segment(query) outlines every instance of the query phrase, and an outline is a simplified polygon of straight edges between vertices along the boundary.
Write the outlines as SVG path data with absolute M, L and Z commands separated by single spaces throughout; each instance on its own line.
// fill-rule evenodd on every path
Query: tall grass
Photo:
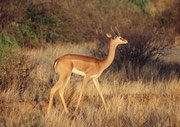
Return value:
M 134 73 L 134 71 L 127 73 L 125 69 L 132 70 L 131 66 L 125 66 L 119 71 L 113 72 L 113 66 L 103 73 L 103 74 L 100 78 L 100 82 L 108 109 L 107 114 L 102 104 L 102 101 L 92 81 L 89 82 L 86 88 L 77 114 L 73 114 L 75 106 L 76 105 L 80 90 L 82 81 L 82 76 L 72 75 L 69 85 L 66 87 L 64 97 L 70 111 L 69 115 L 64 112 L 62 104 L 58 94 L 55 95 L 53 107 L 50 117 L 48 117 L 46 113 L 48 105 L 50 90 L 57 80 L 58 79 L 57 75 L 53 72 L 52 65 L 55 58 L 67 53 L 71 53 L 87 55 L 91 55 L 90 51 L 95 48 L 97 44 L 96 43 L 85 43 L 84 46 L 76 44 L 63 44 L 65 45 L 58 44 L 39 49 L 33 49 L 19 50 L 24 54 L 18 54 L 15 59 L 7 60 L 6 64 L 1 64 L 1 75 L 0 110 L 1 114 L 0 119 L 1 126 L 178 126 L 180 121 L 179 114 L 180 95 L 179 92 L 180 89 L 178 80 L 172 77 L 167 80 L 157 80 L 154 82 L 153 78 L 157 78 L 161 75 L 152 75 L 152 72 L 156 73 L 158 71 L 156 67 L 151 66 L 144 67 L 144 71 L 143 74 L 139 73 Z M 142 76 L 149 76 L 151 80 L 144 82 Z M 126 77 L 136 76 L 137 80 L 131 80 Z M 172 72 L 171 76 L 176 77 L 179 76 Z M 163 75 L 164 79 L 166 79 L 167 75 Z

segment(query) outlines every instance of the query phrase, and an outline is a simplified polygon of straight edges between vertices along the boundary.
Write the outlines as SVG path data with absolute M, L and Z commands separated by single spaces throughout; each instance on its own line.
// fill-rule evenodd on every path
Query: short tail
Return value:
M 53 71 L 56 72 L 56 66 L 58 62 L 58 60 L 57 58 L 54 62 L 53 67 Z

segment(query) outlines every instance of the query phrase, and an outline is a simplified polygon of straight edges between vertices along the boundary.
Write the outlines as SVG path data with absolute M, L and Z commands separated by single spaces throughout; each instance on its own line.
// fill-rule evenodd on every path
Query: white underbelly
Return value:
M 83 71 L 80 71 L 75 68 L 73 68 L 72 72 L 75 74 L 83 76 L 87 76 L 86 75 Z M 101 75 L 98 74 L 94 74 L 96 75 L 93 75 L 89 78 L 97 78 Z
M 78 75 L 85 76 L 87 75 L 83 72 L 81 71 L 80 71 L 75 68 L 73 68 L 72 72 Z

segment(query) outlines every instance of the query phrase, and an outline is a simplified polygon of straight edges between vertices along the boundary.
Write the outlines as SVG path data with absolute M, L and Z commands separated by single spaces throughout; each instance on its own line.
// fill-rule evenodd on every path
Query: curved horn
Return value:
M 111 25 L 111 29 L 116 36 L 118 36 L 118 32 L 114 31 Z
M 115 27 L 117 34 L 118 35 L 120 35 L 119 31 L 116 26 Z

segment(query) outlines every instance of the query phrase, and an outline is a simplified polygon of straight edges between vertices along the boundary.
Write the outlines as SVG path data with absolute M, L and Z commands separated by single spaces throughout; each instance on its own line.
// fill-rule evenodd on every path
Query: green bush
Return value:
M 36 42 L 38 42 L 39 38 L 38 37 L 38 33 L 37 35 L 35 31 L 34 31 L 32 26 L 30 25 L 24 24 L 20 24 L 22 25 L 19 25 L 15 33 L 14 34 L 18 43 L 18 45 L 22 47 L 32 45 Z
M 35 33 L 38 40 L 45 40 L 47 42 L 51 42 L 49 41 L 55 42 L 58 38 L 58 28 L 60 27 L 56 16 L 53 15 L 47 8 L 48 8 L 47 4 L 35 4 L 31 3 L 28 7 L 27 10 L 27 14 L 24 20 L 29 22 L 28 23 L 29 27 L 30 25 L 31 31 Z
M 111 26 L 119 25 L 119 31 L 126 35 L 133 33 L 138 33 L 141 31 L 139 27 L 143 27 L 150 26 L 150 28 L 159 30 L 166 24 L 171 27 L 173 22 L 174 17 L 179 14 L 177 9 L 171 9 L 178 13 L 172 13 L 173 15 L 170 21 L 166 13 L 163 15 L 155 16 L 157 17 L 152 16 L 148 9 L 151 2 L 150 0 L 88 0 L 84 1 L 84 0 L 73 1 L 69 0 L 65 1 L 57 1 L 45 2 L 41 0 L 37 2 L 32 2 L 32 1 L 20 3 L 18 4 L 9 1 L 8 4 L 4 3 L 3 6 L 13 4 L 17 12 L 22 12 L 18 14 L 18 18 L 14 18 L 12 21 L 13 14 L 14 12 L 10 9 L 5 8 L 5 11 L 0 15 L 7 15 L 6 20 L 0 20 L 0 24 L 4 21 L 9 23 L 3 26 L 6 28 L 4 29 L 10 31 L 20 46 L 24 46 L 37 47 L 43 42 L 51 42 L 56 43 L 59 39 L 62 42 L 77 42 L 77 43 L 86 41 L 90 42 L 96 40 L 97 36 L 96 32 L 100 29 L 104 32 L 109 32 Z M 21 6 L 21 9 L 19 11 L 17 6 Z M 12 27 L 12 23 L 17 25 Z M 11 14 L 8 19 L 9 12 Z M 179 27 L 177 27 L 177 32 Z M 151 31 L 149 28 L 148 31 Z M 149 33 L 145 33 L 148 35 Z
M 24 47 L 35 47 L 40 44 L 38 43 L 47 42 L 55 42 L 60 38 L 59 31 L 58 33 L 59 28 L 62 28 L 63 23 L 58 23 L 57 17 L 52 14 L 52 12 L 47 9 L 47 4 L 35 4 L 31 3 L 26 7 L 26 12 L 20 21 L 17 21 L 15 24 L 17 25 L 13 25 L 10 31 L 17 41 L 19 46 Z
M 30 20 L 30 21 L 40 25 L 48 25 L 52 26 L 56 24 L 57 22 L 56 18 L 50 13 L 48 11 L 46 8 L 47 6 L 44 4 L 35 4 L 31 3 L 27 9 L 28 10 L 27 15 L 25 19 Z
M 55 42 L 59 40 L 66 42 L 76 42 L 93 41 L 96 35 L 95 31 L 101 26 L 107 30 L 110 25 L 119 24 L 119 22 L 122 22 L 121 19 L 128 19 L 124 17 L 129 17 L 137 15 L 133 13 L 141 13 L 139 8 L 135 8 L 134 4 L 135 5 L 141 8 L 148 6 L 149 0 L 122 0 L 124 1 L 116 0 L 104 0 L 106 1 L 101 0 L 97 1 L 95 0 L 91 0 L 83 1 L 85 0 L 78 1 L 44 2 L 40 0 L 39 2 L 34 2 L 30 1 L 21 3 L 17 4 L 9 1 L 8 4 L 13 4 L 13 8 L 18 12 L 18 16 L 14 16 L 13 11 L 7 9 L 1 14 L 10 17 L 15 17 L 10 21 L 11 18 L 6 18 L 7 25 L 3 25 L 5 30 L 8 30 L 16 40 L 20 46 L 36 47 L 43 42 Z M 8 5 L 5 2 L 3 5 L 4 6 Z M 10 16 L 6 15 L 10 13 Z M 13 23 L 16 26 L 12 26 Z M 5 21 L 5 19 L 2 21 L 1 22 Z M 22 7 L 19 9 L 18 7 Z
M 131 3 L 142 9 L 145 9 L 148 5 L 149 7 L 150 1 L 149 0 L 124 0 Z
M 0 61 L 2 61 L 4 57 L 6 57 L 10 55 L 12 51 L 18 47 L 18 45 L 15 39 L 9 36 L 6 32 L 2 32 L 0 35 Z

